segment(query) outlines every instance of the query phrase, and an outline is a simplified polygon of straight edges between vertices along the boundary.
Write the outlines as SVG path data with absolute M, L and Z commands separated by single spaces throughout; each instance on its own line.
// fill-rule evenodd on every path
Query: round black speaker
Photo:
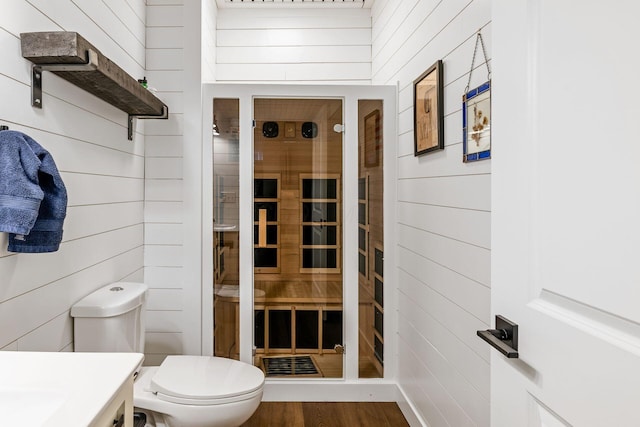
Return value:
M 274 138 L 278 136 L 279 130 L 278 123 L 273 121 L 263 122 L 262 132 L 263 130 L 263 136 L 267 138 Z
M 318 131 L 317 124 L 314 122 L 304 122 L 302 125 L 302 136 L 305 138 L 315 138 L 317 135 Z

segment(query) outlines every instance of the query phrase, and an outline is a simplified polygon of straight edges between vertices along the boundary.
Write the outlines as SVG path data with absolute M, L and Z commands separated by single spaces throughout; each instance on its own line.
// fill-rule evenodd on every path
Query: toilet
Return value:
M 147 427 L 236 427 L 248 420 L 261 402 L 264 383 L 264 374 L 258 367 L 239 361 L 218 357 L 181 355 L 183 356 L 167 356 L 160 366 L 140 367 L 134 385 L 134 402 L 135 412 L 144 413 Z M 75 352 L 144 352 L 145 332 L 144 318 L 147 286 L 141 283 L 127 282 L 117 282 L 99 289 L 80 300 L 71 308 L 71 315 L 74 319 L 74 332 Z

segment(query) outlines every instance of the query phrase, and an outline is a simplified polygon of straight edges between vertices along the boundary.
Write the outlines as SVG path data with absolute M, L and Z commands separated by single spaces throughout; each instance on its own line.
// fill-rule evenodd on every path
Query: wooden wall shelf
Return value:
M 125 112 L 129 115 L 129 140 L 133 135 L 133 118 L 145 119 L 150 118 L 168 119 L 168 107 L 152 93 L 103 54 L 79 34 L 75 32 L 32 32 L 30 33 L 21 33 L 21 42 L 22 56 L 32 62 L 32 105 L 37 108 L 42 108 L 42 71 L 48 70 Z

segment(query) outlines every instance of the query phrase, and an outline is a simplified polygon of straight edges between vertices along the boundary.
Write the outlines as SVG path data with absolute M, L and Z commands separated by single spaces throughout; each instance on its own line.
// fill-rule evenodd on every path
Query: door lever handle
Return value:
M 511 335 L 510 331 L 509 331 L 505 329 L 489 329 L 485 331 L 488 332 L 492 335 L 498 339 L 502 341 L 509 340 L 511 340 L 512 335 Z
M 477 335 L 508 358 L 518 358 L 518 325 L 499 315 L 495 315 L 495 329 L 481 330 L 477 331 Z

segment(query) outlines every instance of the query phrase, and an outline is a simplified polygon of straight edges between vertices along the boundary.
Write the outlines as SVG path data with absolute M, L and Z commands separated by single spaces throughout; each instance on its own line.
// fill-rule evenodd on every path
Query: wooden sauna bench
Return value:
M 289 281 L 285 282 L 265 281 L 256 281 L 254 293 L 254 311 L 264 313 L 265 324 L 264 347 L 258 346 L 258 353 L 262 354 L 285 353 L 322 353 L 328 350 L 327 346 L 323 346 L 323 329 L 331 327 L 340 329 L 334 333 L 339 334 L 341 342 L 341 320 L 339 325 L 331 325 L 323 321 L 325 312 L 342 314 L 342 283 L 337 281 Z M 235 331 L 216 325 L 216 349 L 232 348 L 239 338 L 239 301 L 237 285 L 216 285 L 215 296 L 215 308 L 218 312 L 215 318 L 220 319 L 227 318 L 226 323 L 235 322 Z M 296 338 L 296 311 L 317 312 L 318 320 L 318 342 L 317 347 L 301 349 L 297 344 Z M 290 346 L 274 348 L 269 347 L 270 338 L 269 313 L 271 311 L 283 313 L 289 311 L 291 316 L 291 331 L 287 332 L 293 338 Z M 334 343 L 326 343 L 332 348 Z M 232 353 L 228 357 L 236 356 Z
M 287 282 L 255 281 L 254 300 L 256 305 L 308 304 L 325 305 L 329 304 L 342 306 L 342 283 L 335 281 L 291 281 Z M 215 290 L 216 297 L 227 302 L 235 303 L 239 303 L 238 289 L 238 285 L 216 285 Z
M 342 305 L 342 283 L 335 281 L 291 281 L 285 282 L 255 281 L 255 291 L 259 290 L 264 291 L 264 296 L 259 296 L 260 292 L 255 292 L 254 299 L 256 305 L 260 304 L 269 305 L 275 304 L 279 305 L 284 304 L 309 304 L 322 305 L 333 304 Z

